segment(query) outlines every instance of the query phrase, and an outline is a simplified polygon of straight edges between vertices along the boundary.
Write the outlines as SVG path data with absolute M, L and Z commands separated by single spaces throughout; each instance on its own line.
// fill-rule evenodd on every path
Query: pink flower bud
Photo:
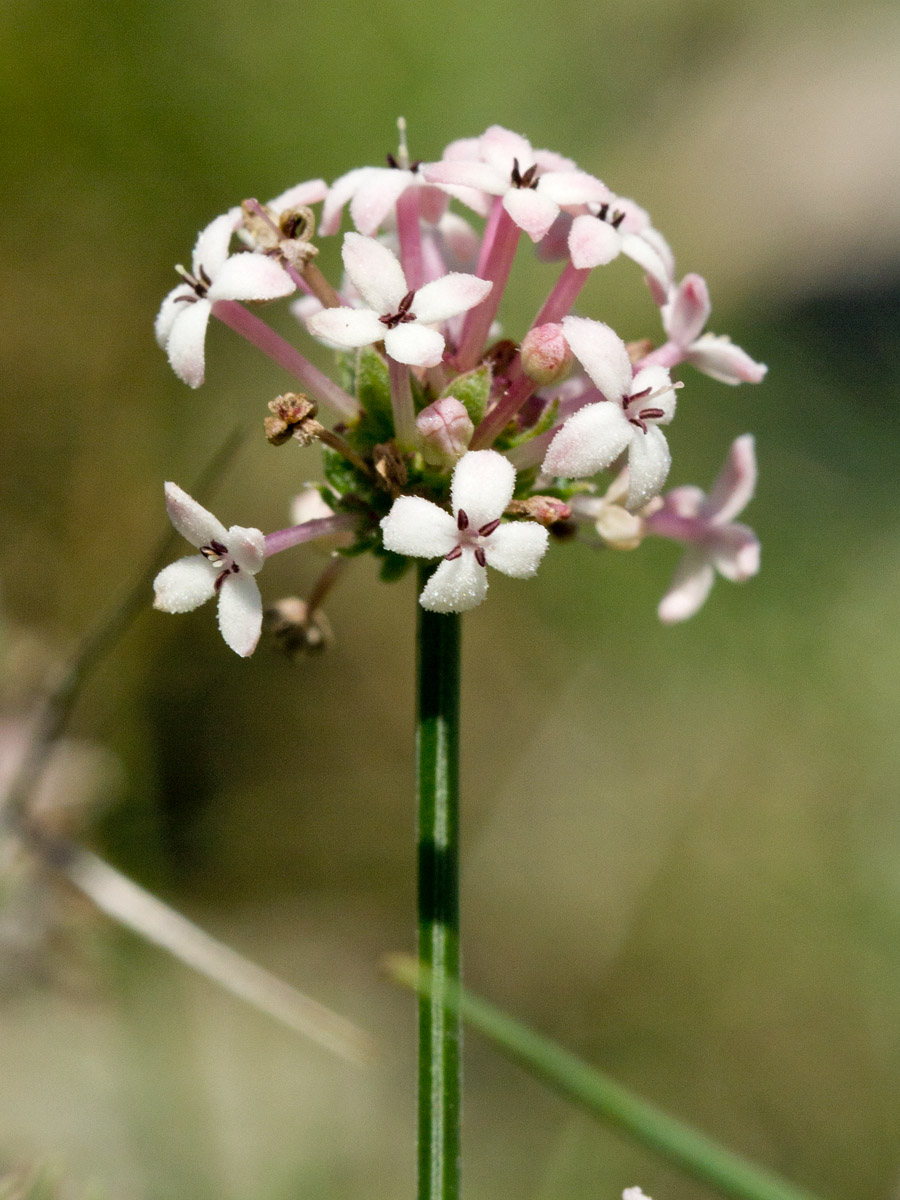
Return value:
M 454 397 L 446 397 L 436 401 L 421 411 L 416 419 L 416 425 L 421 442 L 421 450 L 426 463 L 436 466 L 448 466 L 454 463 L 466 452 L 474 431 L 473 424 L 464 405 Z
M 524 373 L 541 387 L 559 382 L 567 376 L 572 366 L 573 355 L 564 335 L 562 326 L 553 322 L 531 329 L 526 335 L 521 346 L 521 362 Z

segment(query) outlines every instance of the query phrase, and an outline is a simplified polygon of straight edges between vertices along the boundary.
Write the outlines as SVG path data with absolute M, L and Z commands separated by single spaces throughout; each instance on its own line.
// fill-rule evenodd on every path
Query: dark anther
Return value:
M 233 566 L 223 571 L 218 574 L 214 583 L 214 592 L 218 593 L 227 577 L 230 575 L 239 573 L 239 568 L 235 565 L 231 565 Z
M 486 557 L 484 549 L 478 546 L 475 550 L 475 557 L 478 564 L 482 567 L 486 567 Z
M 417 173 L 422 164 L 424 160 L 415 160 L 411 162 L 408 169 L 413 173 Z
M 631 395 L 627 398 L 628 405 L 634 401 L 642 399 L 650 395 L 652 388 L 648 387 L 639 392 Z
M 479 535 L 485 537 L 490 535 L 500 524 L 500 518 L 498 518 L 482 526 L 478 531 Z
M 647 426 L 644 420 L 639 417 L 629 417 L 629 422 L 641 429 L 645 435 L 648 431 Z
M 203 266 L 201 265 L 199 269 L 199 277 L 203 284 L 207 289 L 213 282 Z
M 399 302 L 397 313 L 384 315 L 379 318 L 380 322 L 386 325 L 388 329 L 393 329 L 398 325 L 402 323 L 409 323 L 416 320 L 415 314 L 410 311 L 411 306 L 415 296 L 415 291 L 409 291 Z
M 665 414 L 664 410 L 660 408 L 646 408 L 641 411 L 639 415 L 641 419 L 657 419 L 663 417 Z
M 201 548 L 201 552 L 209 559 L 216 558 L 221 558 L 227 554 L 227 549 L 221 542 L 214 540 L 207 545 Z
M 616 212 L 611 223 L 613 228 L 617 230 L 625 219 L 626 214 L 623 212 Z
M 605 221 L 607 217 L 609 209 L 609 205 L 607 202 L 603 202 L 600 206 L 597 216 L 601 221 Z
M 465 510 L 459 509 L 457 516 L 457 523 L 459 531 L 463 531 L 467 529 L 469 525 L 469 520 Z
M 517 188 L 533 189 L 537 187 L 537 164 L 534 164 L 521 173 L 517 157 L 514 158 L 511 179 L 512 185 Z
M 386 156 L 386 160 L 389 168 L 396 169 L 400 169 L 400 165 L 392 153 L 388 153 Z
M 462 553 L 462 547 L 457 544 L 445 557 L 445 561 L 452 561 L 459 558 Z
M 182 302 L 195 303 L 199 299 L 198 295 L 187 294 L 183 295 L 180 295 L 174 298 L 175 302 Z

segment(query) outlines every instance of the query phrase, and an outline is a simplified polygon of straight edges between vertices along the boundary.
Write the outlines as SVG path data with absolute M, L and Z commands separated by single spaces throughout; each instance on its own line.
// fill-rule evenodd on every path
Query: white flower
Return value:
M 709 495 L 692 486 L 674 488 L 663 497 L 660 508 L 646 519 L 647 532 L 686 543 L 687 549 L 678 565 L 671 585 L 658 608 L 659 619 L 666 623 L 680 622 L 694 615 L 705 601 L 713 584 L 716 571 L 731 581 L 742 582 L 756 574 L 760 563 L 760 544 L 754 532 L 748 527 L 733 520 L 753 497 L 757 475 L 753 436 L 746 434 L 736 439 Z
M 425 285 L 416 292 L 410 290 L 398 259 L 388 248 L 374 239 L 349 231 L 344 237 L 343 262 L 351 282 L 368 307 L 359 309 L 344 307 L 325 309 L 308 317 L 308 328 L 315 335 L 338 347 L 353 348 L 384 340 L 386 353 L 398 363 L 430 368 L 440 363 L 445 347 L 444 336 L 432 326 L 464 312 L 480 303 L 490 292 L 492 284 L 473 275 L 452 273 Z
M 541 470 L 553 476 L 585 477 L 607 468 L 624 452 L 628 452 L 629 480 L 627 507 L 631 512 L 640 507 L 660 491 L 672 462 L 667 442 L 658 425 L 670 422 L 675 414 L 675 390 L 665 367 L 647 366 L 634 377 L 626 346 L 609 326 L 593 320 L 568 316 L 561 322 L 568 343 L 605 400 L 580 409 L 565 422 L 551 443 Z
M 733 385 L 743 382 L 760 383 L 767 373 L 767 366 L 754 361 L 743 349 L 736 345 L 725 335 L 702 333 L 711 313 L 711 303 L 707 286 L 703 278 L 696 274 L 688 274 L 677 287 L 670 290 L 667 303 L 661 307 L 661 316 L 670 346 L 677 349 L 680 360 L 690 362 L 695 368 L 720 382 Z
M 185 281 L 170 292 L 163 301 L 155 322 L 156 341 L 167 351 L 170 364 L 178 377 L 195 389 L 203 383 L 205 369 L 205 335 L 213 303 L 222 300 L 270 300 L 288 295 L 296 289 L 293 281 L 275 260 L 261 253 L 241 253 L 229 256 L 230 240 L 242 220 L 241 208 L 235 208 L 213 220 L 199 235 L 193 252 L 191 273 L 176 267 Z
M 385 548 L 399 554 L 426 558 L 443 557 L 444 561 L 437 567 L 419 598 L 423 608 L 438 612 L 464 612 L 481 604 L 487 592 L 487 564 L 513 578 L 533 578 L 548 544 L 548 530 L 534 522 L 501 523 L 501 518 L 512 497 L 515 483 L 515 470 L 507 459 L 493 450 L 466 452 L 454 470 L 451 489 L 453 516 L 432 502 L 417 496 L 399 497 L 381 524 Z
M 667 243 L 660 233 L 652 227 L 648 213 L 634 202 L 625 198 L 613 197 L 599 204 L 590 204 L 590 214 L 575 216 L 567 240 L 573 266 L 579 269 L 592 268 L 609 263 L 622 253 L 634 260 L 666 293 L 672 287 L 674 261 Z
M 373 236 L 392 212 L 398 200 L 410 188 L 416 188 L 420 216 L 432 225 L 439 221 L 448 203 L 447 196 L 436 187 L 428 185 L 420 173 L 418 162 L 405 168 L 392 157 L 389 167 L 365 167 L 352 170 L 335 181 L 329 190 L 323 208 L 320 228 L 323 235 L 332 234 L 338 231 L 343 208 L 349 201 L 351 217 L 358 231 L 365 236 Z
M 429 164 L 423 169 L 426 180 L 442 185 L 473 188 L 490 195 L 502 197 L 504 207 L 514 222 L 536 242 L 543 238 L 562 209 L 579 209 L 592 201 L 601 202 L 609 197 L 609 191 L 600 181 L 576 168 L 574 163 L 546 150 L 534 150 L 527 139 L 499 126 L 493 126 L 480 139 L 463 142 L 440 162 Z M 470 155 L 469 162 L 460 155 L 465 153 Z
M 217 594 L 219 627 L 226 644 L 238 654 L 245 657 L 253 653 L 259 638 L 262 620 L 262 603 L 259 589 L 253 577 L 262 567 L 265 557 L 265 537 L 259 529 L 233 526 L 227 530 L 215 517 L 174 483 L 165 484 L 167 510 L 174 527 L 201 553 L 183 558 L 163 569 L 154 580 L 155 608 L 168 613 L 190 612 Z

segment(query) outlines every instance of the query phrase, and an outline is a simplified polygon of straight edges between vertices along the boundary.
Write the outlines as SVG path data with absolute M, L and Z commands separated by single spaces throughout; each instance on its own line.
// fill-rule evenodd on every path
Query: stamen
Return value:
M 465 510 L 459 509 L 457 516 L 457 524 L 460 531 L 466 530 L 469 526 L 469 520 Z
M 486 567 L 486 557 L 484 549 L 478 546 L 475 550 L 475 556 L 476 560 L 481 567 Z
M 660 408 L 645 408 L 640 412 L 639 417 L 643 419 L 657 419 L 665 415 L 665 411 Z
M 500 518 L 491 521 L 481 527 L 478 531 L 480 536 L 486 537 L 493 533 L 494 531 L 501 523 Z
M 611 223 L 612 227 L 617 230 L 624 221 L 626 216 L 625 212 L 618 211 L 615 214 Z
M 457 544 L 445 557 L 445 561 L 453 561 L 459 558 L 462 553 L 462 547 Z
M 646 422 L 639 417 L 628 418 L 630 423 L 640 428 L 645 435 L 649 431 Z
M 385 325 L 388 329 L 393 329 L 398 325 L 404 323 L 411 323 L 417 319 L 414 313 L 410 311 L 411 306 L 415 296 L 415 291 L 411 290 L 400 300 L 397 313 L 391 314 L 385 314 L 379 318 L 380 322 Z

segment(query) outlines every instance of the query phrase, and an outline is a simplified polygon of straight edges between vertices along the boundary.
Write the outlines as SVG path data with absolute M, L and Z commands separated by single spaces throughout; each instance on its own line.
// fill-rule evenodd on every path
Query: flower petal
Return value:
M 379 168 L 364 167 L 354 169 L 339 178 L 332 184 L 324 203 L 320 221 L 320 233 L 324 235 L 336 234 L 340 224 L 342 209 L 351 198 L 364 180 Z
M 396 313 L 400 303 L 409 290 L 399 261 L 389 249 L 374 239 L 349 231 L 344 238 L 342 256 L 347 273 L 365 303 L 379 314 L 384 315 Z
M 724 465 L 703 505 L 703 517 L 717 524 L 726 524 L 741 512 L 753 496 L 757 478 L 754 437 L 750 434 L 745 434 L 735 440 L 730 449 Z
M 626 507 L 631 511 L 637 510 L 659 493 L 668 475 L 671 465 L 671 456 L 665 436 L 655 424 L 648 423 L 646 433 L 634 426 L 629 453 L 629 489 Z
M 523 136 L 515 133 L 499 125 L 493 125 L 488 128 L 479 140 L 479 156 L 499 172 L 504 173 L 509 179 L 513 166 L 513 159 L 517 160 L 520 172 L 524 172 L 535 163 L 534 151 L 529 141 Z
M 220 631 L 227 645 L 239 655 L 245 657 L 252 654 L 258 642 L 261 630 L 263 612 L 261 595 L 257 584 L 250 574 L 242 573 L 227 575 L 219 589 L 218 622 Z
M 714 582 L 715 572 L 704 551 L 697 547 L 690 547 L 680 560 L 669 588 L 658 606 L 658 618 L 666 624 L 676 623 L 690 618 L 702 607 Z
M 602 394 L 610 401 L 618 401 L 631 392 L 633 372 L 627 350 L 621 338 L 606 324 L 586 318 L 567 316 L 562 321 L 563 330 L 570 347 Z
M 198 548 L 209 544 L 214 541 L 218 541 L 225 545 L 228 536 L 225 528 L 217 518 L 177 485 L 168 481 L 165 485 L 165 493 L 167 512 L 174 527 L 185 539 Z
M 306 206 L 310 206 L 323 200 L 329 192 L 328 186 L 323 179 L 316 179 L 303 182 L 287 190 L 268 202 L 266 206 L 276 216 L 285 210 Z
M 568 247 L 573 266 L 580 270 L 607 264 L 615 259 L 623 248 L 621 235 L 611 225 L 591 215 L 579 215 L 572 223 L 568 241 Z
M 455 161 L 451 160 L 429 164 L 421 170 L 426 181 L 440 186 L 471 189 L 491 195 L 502 195 L 510 185 L 509 170 L 499 171 L 489 164 L 475 161 Z
M 350 203 L 350 215 L 357 229 L 362 235 L 373 236 L 391 211 L 402 194 L 416 183 L 416 176 L 409 170 L 386 168 L 378 168 L 362 181 Z
M 265 537 L 259 529 L 252 527 L 242 527 L 234 525 L 228 529 L 225 544 L 233 559 L 242 570 L 255 574 L 261 569 L 265 559 Z
M 621 240 L 621 251 L 640 266 L 661 294 L 667 293 L 671 282 L 671 274 L 660 254 L 647 239 L 645 234 L 623 233 Z
M 534 521 L 503 523 L 487 538 L 484 548 L 487 563 L 493 568 L 513 578 L 530 578 L 535 575 L 549 542 L 549 531 Z
M 451 273 L 425 285 L 416 292 L 412 307 L 418 320 L 426 324 L 437 323 L 458 315 L 480 304 L 492 289 L 492 283 L 471 274 Z
M 226 300 L 269 300 L 287 296 L 296 290 L 292 279 L 276 260 L 264 254 L 251 252 L 232 255 L 221 267 L 207 293 L 209 301 Z
M 233 208 L 215 219 L 199 233 L 192 255 L 192 274 L 199 279 L 201 267 L 211 279 L 215 279 L 217 273 L 226 260 L 232 236 L 242 220 L 242 212 L 240 208 Z
M 458 531 L 455 519 L 448 513 L 430 501 L 418 496 L 401 496 L 394 503 L 389 513 L 380 523 L 385 547 L 395 553 L 417 557 L 442 557 L 451 552 L 458 543 Z
M 413 366 L 426 367 L 437 366 L 441 361 L 445 346 L 445 338 L 437 331 L 429 328 L 418 320 L 407 324 L 401 324 L 383 334 L 387 354 L 398 362 Z
M 171 564 L 158 573 L 153 584 L 155 596 L 154 609 L 170 613 L 182 613 L 192 611 L 214 595 L 217 570 L 203 555 L 193 555 L 181 559 Z
M 530 236 L 533 242 L 539 242 L 551 227 L 559 212 L 559 207 L 551 198 L 532 188 L 510 188 L 503 196 L 503 206 L 515 223 Z
M 743 524 L 735 523 L 716 531 L 714 536 L 708 543 L 709 551 L 714 565 L 724 577 L 734 582 L 742 582 L 758 573 L 760 565 L 760 543 L 754 532 Z
M 700 336 L 711 312 L 711 304 L 707 285 L 704 279 L 697 274 L 688 274 L 681 282 L 675 291 L 670 304 L 663 310 L 663 319 L 664 327 L 670 339 L 680 346 L 686 348 Z
M 205 336 L 212 306 L 208 300 L 200 299 L 193 303 L 185 302 L 180 305 L 183 311 L 177 315 L 170 328 L 166 348 L 169 362 L 178 377 L 192 388 L 197 388 L 203 383 L 205 374 Z
M 549 475 L 576 478 L 589 476 L 610 466 L 630 444 L 633 429 L 618 403 L 608 401 L 589 405 L 577 412 L 567 420 L 551 442 L 541 470 Z
M 370 344 L 382 340 L 387 332 L 386 326 L 380 321 L 378 315 L 370 309 L 354 309 L 346 307 L 321 309 L 307 318 L 307 328 L 315 337 L 320 338 L 334 346 L 351 348 Z
M 554 170 L 540 176 L 537 191 L 552 200 L 560 207 L 572 207 L 594 202 L 602 202 L 610 198 L 610 191 L 602 182 L 586 172 L 575 170 Z
M 655 423 L 668 424 L 675 416 L 677 396 L 667 369 L 658 365 L 652 365 L 639 370 L 631 385 L 631 394 L 637 398 L 641 393 L 650 389 L 650 394 L 641 399 L 636 399 L 630 402 L 628 408 L 628 416 L 638 416 L 643 409 L 652 408 L 662 409 L 663 416 L 648 418 Z
M 451 500 L 454 513 L 464 510 L 469 520 L 469 528 L 477 530 L 488 523 L 501 517 L 512 497 L 515 484 L 515 469 L 508 459 L 493 450 L 468 451 L 459 461 L 454 470 L 451 488 Z
M 481 603 L 485 597 L 488 585 L 486 569 L 478 564 L 473 551 L 466 548 L 457 559 L 440 563 L 423 590 L 419 598 L 422 607 L 430 611 L 446 613 L 469 611 Z
M 696 340 L 689 348 L 686 358 L 696 369 L 716 380 L 731 385 L 736 385 L 742 382 L 760 383 L 767 373 L 767 366 L 754 361 L 744 350 L 734 344 L 727 336 L 707 333 Z

